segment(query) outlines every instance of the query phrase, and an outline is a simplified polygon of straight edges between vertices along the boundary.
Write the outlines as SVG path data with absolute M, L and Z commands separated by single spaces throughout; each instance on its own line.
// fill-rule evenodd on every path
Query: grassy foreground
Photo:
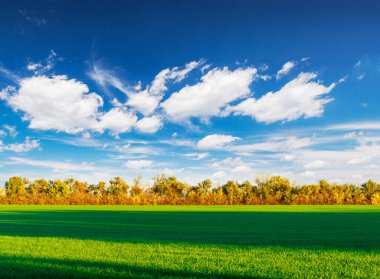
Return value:
M 56 278 L 79 277 L 185 278 L 380 278 L 380 206 L 374 206 L 151 206 L 0 206 L 0 278 L 13 277 L 52 277 Z

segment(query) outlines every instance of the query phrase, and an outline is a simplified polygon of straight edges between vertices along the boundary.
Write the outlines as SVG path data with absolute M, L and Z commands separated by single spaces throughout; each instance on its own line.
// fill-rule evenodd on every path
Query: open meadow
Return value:
M 380 278 L 380 206 L 374 206 L 33 206 L 1 205 L 0 210 L 0 278 L 30 277 L 79 278 L 83 277 L 104 278 L 128 277 L 133 278 L 326 278 Z

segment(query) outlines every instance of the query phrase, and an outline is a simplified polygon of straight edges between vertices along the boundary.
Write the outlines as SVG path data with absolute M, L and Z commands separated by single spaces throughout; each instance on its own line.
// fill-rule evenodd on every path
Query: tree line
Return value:
M 0 189 L 0 204 L 89 204 L 110 205 L 278 205 L 315 205 L 350 204 L 380 204 L 380 184 L 370 180 L 360 185 L 330 183 L 324 180 L 319 181 L 319 183 L 304 185 L 296 185 L 286 178 L 279 176 L 275 176 L 255 179 L 254 184 L 247 180 L 241 183 L 234 181 L 228 181 L 224 184 L 216 186 L 208 179 L 192 186 L 180 181 L 176 177 L 163 175 L 159 175 L 153 178 L 153 186 L 146 188 L 142 187 L 141 178 L 135 178 L 131 186 L 120 177 L 113 178 L 107 183 L 102 181 L 96 184 L 90 184 L 84 181 L 79 181 L 74 179 L 58 180 L 37 179 L 33 181 L 19 177 L 12 177 L 7 180 L 4 187 L 5 191 Z

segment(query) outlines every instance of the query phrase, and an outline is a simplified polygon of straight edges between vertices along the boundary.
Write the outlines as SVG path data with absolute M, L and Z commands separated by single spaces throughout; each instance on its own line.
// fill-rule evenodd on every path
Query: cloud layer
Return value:
M 55 53 L 53 50 L 48 58 L 37 63 L 29 63 L 27 68 L 35 74 L 31 77 L 12 79 L 19 85 L 15 87 L 8 86 L 0 92 L 0 97 L 15 111 L 22 113 L 22 119 L 29 122 L 29 128 L 39 130 L 51 130 L 73 134 L 89 132 L 102 133 L 106 131 L 115 136 L 135 130 L 140 133 L 152 134 L 163 128 L 166 122 L 192 124 L 192 119 L 198 119 L 200 123 L 210 123 L 212 117 L 227 117 L 235 115 L 250 116 L 258 122 L 271 123 L 279 121 L 291 121 L 301 118 L 317 117 L 323 114 L 325 105 L 334 99 L 326 95 L 335 87 L 336 83 L 326 86 L 316 80 L 317 73 L 302 73 L 275 92 L 269 92 L 260 97 L 253 98 L 252 85 L 256 79 L 266 80 L 256 67 L 241 67 L 236 69 L 213 67 L 204 64 L 204 60 L 188 62 L 184 67 L 166 68 L 158 73 L 150 84 L 143 87 L 140 81 L 134 86 L 129 85 L 113 71 L 104 67 L 100 62 L 94 62 L 88 74 L 106 93 L 109 98 L 106 103 L 101 95 L 90 90 L 88 85 L 78 80 L 69 78 L 65 75 L 49 75 L 48 73 L 54 66 Z M 295 62 L 290 61 L 284 64 L 276 76 L 280 78 L 294 68 Z M 201 75 L 193 84 L 179 85 L 198 67 L 198 74 L 194 73 L 195 77 Z M 121 101 L 110 93 L 109 89 L 115 89 L 124 94 L 125 100 Z M 170 91 L 170 84 L 177 84 L 181 88 L 174 92 Z M 4 68 L 2 71 L 9 77 L 15 76 L 12 72 Z

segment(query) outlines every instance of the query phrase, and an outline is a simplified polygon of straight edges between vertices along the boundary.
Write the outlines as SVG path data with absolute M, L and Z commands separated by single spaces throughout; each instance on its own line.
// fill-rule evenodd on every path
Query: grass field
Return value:
M 0 206 L 0 278 L 35 277 L 74 278 L 85 277 L 113 278 L 118 277 L 145 278 L 329 278 L 380 278 L 380 206 L 374 206 L 154 206 Z

